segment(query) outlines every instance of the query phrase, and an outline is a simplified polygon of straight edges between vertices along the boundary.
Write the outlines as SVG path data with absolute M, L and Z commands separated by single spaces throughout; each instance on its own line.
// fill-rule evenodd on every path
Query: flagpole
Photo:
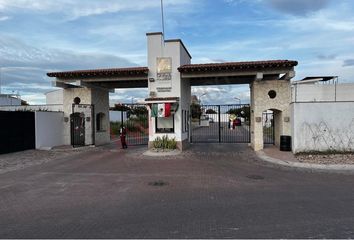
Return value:
M 161 48 L 161 52 L 163 58 L 164 55 L 164 50 L 165 40 L 164 42 L 165 34 L 164 18 L 164 11 L 163 4 L 163 0 L 161 0 L 161 16 L 162 30 L 163 38 L 162 36 Z
M 163 4 L 163 0 L 161 0 L 161 10 L 162 24 L 162 28 L 163 36 L 165 33 L 164 18 L 164 13 Z

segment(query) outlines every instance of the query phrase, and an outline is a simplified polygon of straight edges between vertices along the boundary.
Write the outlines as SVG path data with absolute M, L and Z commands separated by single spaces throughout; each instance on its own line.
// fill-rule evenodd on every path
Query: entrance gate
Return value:
M 0 154 L 26 150 L 29 149 L 35 149 L 35 112 L 10 111 L 0 111 Z
M 264 144 L 275 144 L 275 137 L 274 118 L 274 113 L 269 111 L 267 112 L 263 112 L 262 116 L 263 130 L 263 140 Z
M 148 145 L 149 136 L 148 115 L 148 110 L 146 106 L 141 104 L 121 104 L 116 106 L 111 110 L 115 111 L 114 114 L 114 119 L 111 119 L 111 139 L 119 138 L 120 133 L 120 129 L 123 125 L 126 129 L 126 141 L 128 145 Z
M 72 114 L 71 114 L 70 118 L 71 128 L 71 143 L 73 147 L 82 146 L 86 145 L 85 144 L 85 119 L 82 113 L 76 112 Z
M 249 143 L 251 139 L 250 134 L 250 105 L 246 104 L 222 105 L 205 105 L 191 104 L 191 142 L 196 143 L 210 142 L 221 143 Z

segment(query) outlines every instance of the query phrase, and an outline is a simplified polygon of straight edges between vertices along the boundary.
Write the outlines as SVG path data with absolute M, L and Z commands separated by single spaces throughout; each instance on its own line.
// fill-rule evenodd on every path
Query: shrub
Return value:
M 165 136 L 155 138 L 155 140 L 153 142 L 153 147 L 156 149 L 160 149 L 164 150 L 167 149 L 172 150 L 177 148 L 177 143 L 175 139 L 176 138 L 169 139 L 167 135 L 163 135 Z

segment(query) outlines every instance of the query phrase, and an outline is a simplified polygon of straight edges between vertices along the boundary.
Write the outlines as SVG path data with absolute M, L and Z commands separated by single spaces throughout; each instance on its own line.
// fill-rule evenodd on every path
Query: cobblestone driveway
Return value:
M 114 145 L 62 156 L 46 163 L 11 172 L 0 174 L 0 238 L 354 238 L 354 232 L 354 180 L 352 176 L 326 173 L 312 173 L 274 167 L 258 161 L 254 153 L 245 145 L 221 144 L 197 144 L 181 155 L 160 158 L 143 156 L 146 147 L 130 147 L 125 152 Z

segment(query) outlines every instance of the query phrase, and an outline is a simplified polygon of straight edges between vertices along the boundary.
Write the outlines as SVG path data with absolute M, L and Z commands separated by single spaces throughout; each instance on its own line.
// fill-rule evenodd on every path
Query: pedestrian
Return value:
M 232 125 L 232 129 L 235 129 L 237 120 L 237 118 L 233 120 Z
M 126 149 L 127 148 L 126 137 L 126 129 L 123 125 L 120 130 L 120 138 L 122 146 L 122 149 Z

